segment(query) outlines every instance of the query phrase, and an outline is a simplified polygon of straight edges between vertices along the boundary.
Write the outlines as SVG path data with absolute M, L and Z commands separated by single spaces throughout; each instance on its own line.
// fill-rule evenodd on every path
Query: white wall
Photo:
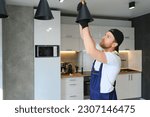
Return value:
M 117 20 L 103 19 L 94 18 L 94 21 L 89 24 L 94 25 L 105 26 L 109 26 L 122 27 L 131 27 L 131 21 L 121 20 Z M 74 17 L 62 16 L 61 19 L 61 23 L 64 24 L 76 24 L 75 21 L 76 21 L 76 17 Z
M 2 74 L 2 20 L 0 18 L 0 100 L 4 99 L 3 98 L 3 86 L 2 83 L 3 85 Z

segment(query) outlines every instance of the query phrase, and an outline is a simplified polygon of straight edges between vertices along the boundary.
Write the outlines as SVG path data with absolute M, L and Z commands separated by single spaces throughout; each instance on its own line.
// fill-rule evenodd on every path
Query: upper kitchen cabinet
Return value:
M 124 40 L 119 49 L 122 50 L 134 50 L 135 46 L 134 48 L 134 28 L 128 27 L 110 27 L 96 26 L 90 26 L 90 28 L 92 36 L 97 44 L 98 43 L 99 43 L 101 39 L 105 34 L 108 30 L 116 28 L 117 29 L 121 30 L 123 32 L 124 36 Z
M 85 50 L 85 48 L 82 40 L 80 36 L 79 29 L 78 25 L 68 24 L 62 24 L 61 31 L 61 50 L 73 50 L 80 51 Z M 134 50 L 134 28 L 128 27 L 120 27 L 100 26 L 91 25 L 89 26 L 90 28 L 91 34 L 96 43 L 99 44 L 101 39 L 105 34 L 108 30 L 115 28 L 116 28 L 122 31 L 124 35 L 124 40 L 120 47 L 120 50 Z
M 60 32 L 60 11 L 52 11 L 52 13 L 54 17 L 54 19 L 50 20 L 38 20 L 34 19 L 34 36 L 35 40 L 34 41 L 35 45 L 60 45 L 60 33 L 57 32 Z
M 78 25 L 66 24 L 62 24 L 61 27 L 61 50 L 64 51 L 70 51 L 75 50 L 73 51 L 78 51 L 82 50 L 80 48 L 80 43 L 81 37 L 80 39 L 79 27 Z
M 132 50 L 134 51 L 129 51 L 128 54 L 128 68 L 131 69 L 139 71 L 142 71 L 142 50 Z
M 121 28 L 117 28 L 119 29 L 123 32 L 124 36 L 124 40 L 119 49 L 122 50 L 134 50 L 135 49 L 135 45 L 134 32 L 134 28 L 124 27 L 125 28 L 119 27 Z

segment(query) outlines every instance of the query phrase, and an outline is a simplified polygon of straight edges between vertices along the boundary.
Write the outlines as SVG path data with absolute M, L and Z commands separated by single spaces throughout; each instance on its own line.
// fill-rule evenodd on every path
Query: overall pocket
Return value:
M 98 75 L 96 74 L 92 74 L 90 82 L 90 86 L 94 91 L 98 91 L 99 93 L 100 89 L 100 79 Z

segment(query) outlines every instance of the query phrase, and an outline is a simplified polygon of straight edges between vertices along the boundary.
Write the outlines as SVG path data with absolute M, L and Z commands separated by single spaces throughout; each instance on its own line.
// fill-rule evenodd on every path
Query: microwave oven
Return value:
M 35 45 L 35 57 L 59 57 L 59 45 Z

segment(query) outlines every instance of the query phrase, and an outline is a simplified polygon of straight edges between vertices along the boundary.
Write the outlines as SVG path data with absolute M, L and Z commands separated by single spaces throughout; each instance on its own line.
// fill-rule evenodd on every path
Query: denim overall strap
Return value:
M 102 74 L 103 64 L 102 62 L 99 68 L 99 71 L 95 71 L 94 67 L 95 63 L 95 62 L 94 60 L 91 73 L 90 88 L 90 99 L 93 100 L 117 100 L 117 98 L 115 88 L 112 92 L 108 93 L 101 93 L 101 82 Z
M 101 77 L 103 65 L 103 64 L 102 62 L 99 68 L 99 71 L 95 71 L 94 67 L 95 63 L 95 62 L 94 60 L 91 73 L 90 88 L 90 99 L 95 100 L 95 99 L 99 99 L 100 89 Z

